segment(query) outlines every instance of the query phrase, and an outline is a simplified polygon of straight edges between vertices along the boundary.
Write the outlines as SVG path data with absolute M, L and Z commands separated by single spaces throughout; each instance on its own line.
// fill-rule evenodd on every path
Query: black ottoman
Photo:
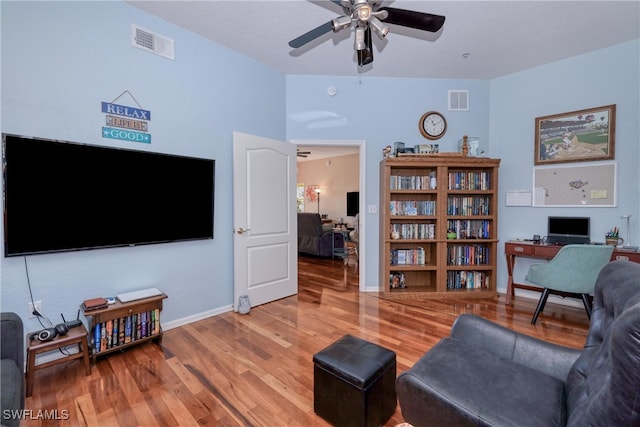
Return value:
M 396 353 L 385 348 L 350 335 L 345 336 L 313 356 L 314 368 L 314 412 L 335 426 L 379 426 L 384 424 L 394 412 L 397 404 L 395 389 L 396 369 Z

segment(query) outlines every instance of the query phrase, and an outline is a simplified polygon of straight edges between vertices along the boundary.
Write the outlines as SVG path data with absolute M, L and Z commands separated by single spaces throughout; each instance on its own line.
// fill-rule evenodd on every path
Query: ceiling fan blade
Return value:
M 378 18 L 387 23 L 433 32 L 437 32 L 443 25 L 445 21 L 445 17 L 444 16 L 414 11 L 387 7 L 383 7 L 378 10 L 381 11 L 386 11 L 388 15 L 383 19 L 382 17 Z
M 288 43 L 290 47 L 294 48 L 298 48 L 333 30 L 333 22 L 329 21 L 292 40 Z
M 373 52 L 371 34 L 371 30 L 369 26 L 365 29 L 364 40 L 366 45 L 366 49 L 358 50 L 357 53 L 358 65 L 363 66 L 373 62 Z

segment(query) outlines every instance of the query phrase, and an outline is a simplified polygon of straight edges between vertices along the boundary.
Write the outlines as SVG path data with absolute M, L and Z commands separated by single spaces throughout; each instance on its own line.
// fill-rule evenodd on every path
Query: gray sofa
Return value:
M 322 223 L 320 215 L 315 213 L 298 213 L 298 252 L 313 255 L 327 257 L 333 255 L 333 227 L 331 224 L 325 228 Z
M 24 409 L 25 394 L 24 379 L 24 333 L 22 320 L 17 314 L 5 312 L 0 314 L 0 362 L 1 388 L 0 393 L 2 416 L 1 422 L 3 426 L 19 426 L 20 419 L 12 415 L 11 410 L 17 410 Z
M 608 264 L 601 270 L 595 287 L 592 316 L 585 346 L 582 350 L 566 348 L 515 332 L 474 315 L 466 314 L 456 319 L 449 337 L 442 340 L 424 355 L 412 368 L 398 376 L 396 387 L 399 403 L 405 420 L 415 426 L 593 426 L 640 426 L 640 265 L 626 261 L 616 261 Z

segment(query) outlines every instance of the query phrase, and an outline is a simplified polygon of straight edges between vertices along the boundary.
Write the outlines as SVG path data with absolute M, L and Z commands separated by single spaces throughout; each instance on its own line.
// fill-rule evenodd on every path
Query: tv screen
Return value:
M 4 134 L 3 138 L 4 184 L 4 240 L 5 256 L 11 256 L 98 248 L 136 245 L 213 238 L 215 160 L 88 145 Z
M 354 216 L 359 213 L 359 192 L 355 191 L 357 192 L 347 192 L 347 216 Z
M 590 243 L 590 217 L 566 217 L 550 216 L 548 219 L 548 229 L 547 242 L 552 243 L 568 244 L 575 243 Z

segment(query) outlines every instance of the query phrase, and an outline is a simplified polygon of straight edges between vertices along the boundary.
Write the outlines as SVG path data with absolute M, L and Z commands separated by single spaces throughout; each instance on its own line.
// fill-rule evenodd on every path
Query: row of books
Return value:
M 395 249 L 391 250 L 391 265 L 422 265 L 426 264 L 426 253 L 423 247 L 417 247 L 419 248 L 407 249 Z
M 402 272 L 393 272 L 391 273 L 390 274 L 389 281 L 390 289 L 402 289 L 406 288 L 406 281 L 405 274 Z
M 490 239 L 490 225 L 491 221 L 487 220 L 448 220 L 447 223 L 448 223 L 447 227 L 448 231 L 456 233 L 456 239 Z
M 483 272 L 475 271 L 447 271 L 447 289 L 472 289 L 489 288 L 490 276 Z
M 447 246 L 447 265 L 452 266 L 483 265 L 486 265 L 490 263 L 490 247 L 485 245 L 478 244 L 476 245 L 451 245 Z
M 404 201 L 390 200 L 390 215 L 416 216 L 419 215 L 436 215 L 436 201 L 418 201 L 414 200 L 410 201 Z
M 390 175 L 390 189 L 393 190 L 405 189 L 412 190 L 436 189 L 436 179 L 435 170 L 428 176 L 408 176 Z
M 453 171 L 448 173 L 448 190 L 487 190 L 491 189 L 491 174 L 487 171 Z
M 449 196 L 447 202 L 447 215 L 462 215 L 466 216 L 477 215 L 490 215 L 490 197 L 486 196 Z
M 393 223 L 391 226 L 391 231 L 399 233 L 401 239 L 435 239 L 435 224 L 429 223 L 402 223 L 404 224 Z
M 96 324 L 93 331 L 94 343 L 94 352 L 98 353 L 106 350 L 126 344 L 145 338 L 160 334 L 160 309 L 155 309 L 147 312 L 138 313 Z

